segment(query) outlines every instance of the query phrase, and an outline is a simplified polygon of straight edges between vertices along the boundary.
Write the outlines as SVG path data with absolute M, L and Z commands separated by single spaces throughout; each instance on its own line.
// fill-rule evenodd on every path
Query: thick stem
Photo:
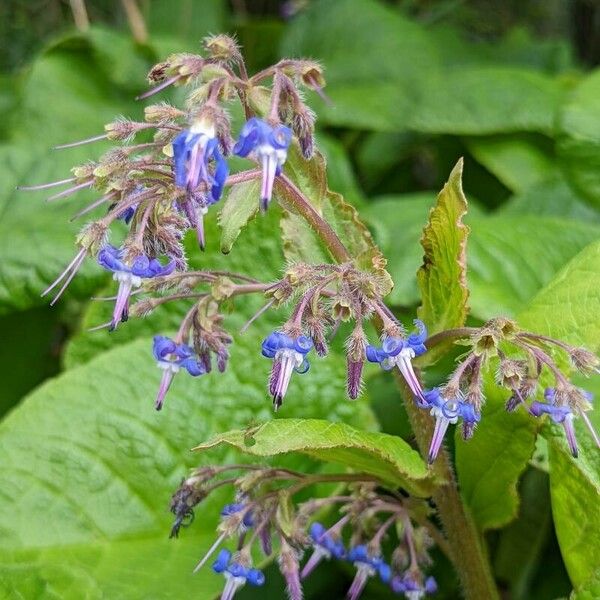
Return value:
M 469 600 L 499 600 L 498 592 L 494 582 L 484 544 L 480 537 L 474 522 L 460 495 L 448 452 L 442 447 L 432 468 L 436 474 L 446 482 L 436 487 L 433 497 L 441 522 L 445 532 L 451 559 L 462 582 L 465 597 Z M 433 432 L 433 421 L 426 412 L 420 409 L 411 401 L 406 401 L 405 407 L 422 456 L 427 456 L 430 442 Z M 400 374 L 396 374 L 398 382 L 403 391 L 403 398 L 411 398 L 412 394 Z
M 462 501 L 448 453 L 442 447 L 433 468 L 445 483 L 438 485 L 433 496 L 448 542 L 451 558 L 463 585 L 465 597 L 469 600 L 499 600 L 499 595 L 493 577 L 483 541 L 480 537 L 472 517 Z M 282 175 L 276 180 L 284 189 L 288 200 L 319 236 L 335 260 L 342 263 L 351 261 L 352 257 L 333 229 L 315 210 L 301 192 L 286 176 Z M 430 442 L 433 432 L 433 420 L 410 400 L 405 405 L 422 456 L 427 456 Z M 437 334 L 429 339 L 428 348 L 444 340 L 470 336 L 478 329 L 465 327 Z M 396 374 L 404 392 L 404 398 L 412 398 L 412 394 L 401 376 Z

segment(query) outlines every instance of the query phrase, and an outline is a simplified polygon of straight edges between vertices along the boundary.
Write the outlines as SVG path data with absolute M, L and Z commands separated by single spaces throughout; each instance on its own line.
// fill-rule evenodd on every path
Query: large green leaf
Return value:
M 597 500 L 600 493 L 600 454 L 584 425 L 578 419 L 576 425 L 580 454 L 576 460 L 571 457 L 563 436 L 561 428 L 548 426 L 542 431 L 548 440 L 552 506 L 556 530 L 564 561 L 574 586 L 584 585 L 600 564 L 595 549 L 600 543 L 600 507 Z M 532 330 L 559 338 L 574 344 L 583 345 L 596 353 L 600 348 L 600 327 L 597 317 L 600 306 L 600 242 L 595 242 L 576 256 L 534 300 L 523 316 Z M 590 416 L 597 429 L 600 424 L 600 416 L 595 410 Z
M 597 206 L 600 205 L 600 68 L 582 80 L 572 93 L 560 112 L 559 121 L 559 134 L 558 152 L 570 181 L 577 190 Z
M 556 531 L 564 561 L 571 580 L 575 586 L 583 585 L 600 566 L 597 550 L 600 539 L 600 504 L 598 500 L 600 493 L 600 453 L 585 427 L 578 426 L 577 431 L 580 454 L 576 460 L 570 455 L 565 443 L 562 428 L 548 428 L 544 430 L 549 443 L 549 453 L 552 508 Z
M 532 331 L 552 336 L 574 344 L 583 345 L 596 352 L 600 347 L 600 322 L 597 317 L 600 312 L 600 242 L 595 242 L 586 247 L 563 268 L 543 290 L 539 292 L 519 318 L 520 324 Z
M 599 568 L 589 580 L 588 580 L 570 596 L 570 600 L 595 600 L 600 597 L 600 570 Z
M 534 450 L 535 434 L 540 423 L 522 411 L 509 415 L 502 408 L 507 395 L 498 389 L 490 387 L 482 419 L 475 438 L 467 443 L 457 441 L 457 467 L 462 492 L 474 513 L 481 528 L 501 526 L 515 516 L 518 505 L 516 487 L 519 475 L 525 468 Z M 600 307 L 600 243 L 596 242 L 588 246 L 567 264 L 544 289 L 539 292 L 517 319 L 518 323 L 527 330 L 555 337 L 571 343 L 584 345 L 596 352 L 600 346 L 600 329 L 597 318 Z M 574 581 L 581 582 L 595 563 L 591 548 L 599 542 L 589 539 L 590 528 L 597 530 L 598 514 L 590 514 L 589 520 L 573 516 L 573 504 L 579 505 L 581 515 L 597 502 L 597 474 L 591 477 L 590 468 L 597 469 L 597 463 L 590 463 L 597 452 L 586 459 L 585 455 L 591 443 L 578 422 L 577 427 L 583 447 L 583 457 L 576 461 L 570 459 L 562 436 L 552 437 L 550 473 L 554 517 L 559 540 L 567 568 Z M 579 555 L 578 559 L 572 551 L 575 546 Z M 586 553 L 587 563 L 581 559 Z
M 68 177 L 70 168 L 90 157 L 98 157 L 106 148 L 106 144 L 53 152 L 51 146 L 103 132 L 103 123 L 111 121 L 120 114 L 140 115 L 142 107 L 133 108 L 132 99 L 122 93 L 100 70 L 93 72 L 97 64 L 89 42 L 78 37 L 66 40 L 43 55 L 35 62 L 25 82 L 21 95 L 21 107 L 16 119 L 19 128 L 12 130 L 12 144 L 0 147 L 2 169 L 0 201 L 0 251 L 3 259 L 0 266 L 0 310 L 21 309 L 42 303 L 39 294 L 71 260 L 75 254 L 74 237 L 79 225 L 68 222 L 69 217 L 95 195 L 88 193 L 79 194 L 73 199 L 60 200 L 46 205 L 42 199 L 53 192 L 15 192 L 15 186 L 48 182 Z M 70 291 L 76 296 L 88 292 L 98 279 L 93 270 L 84 268 Z
M 468 311 L 467 304 L 468 292 L 466 284 L 466 247 L 469 228 L 461 221 L 467 211 L 467 202 L 462 189 L 462 173 L 463 163 L 462 158 L 453 169 L 446 184 L 438 196 L 437 203 L 431 211 L 421 239 L 424 251 L 423 264 L 417 273 L 417 281 L 421 294 L 422 304 L 418 312 L 419 318 L 425 322 L 431 334 L 463 325 Z
M 478 526 L 481 530 L 501 527 L 512 520 L 517 514 L 519 499 L 517 491 L 517 482 L 533 453 L 538 423 L 522 411 L 507 413 L 503 408 L 507 395 L 497 388 L 491 380 L 485 388 L 487 400 L 482 412 L 482 419 L 473 438 L 467 442 L 463 441 L 458 428 L 455 435 L 456 441 L 456 465 L 462 498 L 469 507 Z
M 527 137 L 522 135 L 475 137 L 467 138 L 467 147 L 477 161 L 487 168 L 492 173 L 505 185 L 514 192 L 520 192 L 548 177 L 556 167 L 548 151 L 533 139 Z
M 177 375 L 162 413 L 153 410 L 152 401 L 160 375 L 151 356 L 151 339 L 142 339 L 117 347 L 47 383 L 32 394 L 0 426 L 0 445 L 3 457 L 3 501 L 0 505 L 0 528 L 3 533 L 0 543 L 0 581 L 14 593 L 29 598 L 45 598 L 40 588 L 55 590 L 58 598 L 99 597 L 99 589 L 112 597 L 143 598 L 180 598 L 184 584 L 199 597 L 210 597 L 222 583 L 216 578 L 192 577 L 191 569 L 211 539 L 222 498 L 208 499 L 198 526 L 186 533 L 184 542 L 166 545 L 170 518 L 167 508 L 170 495 L 188 468 L 199 463 L 225 463 L 232 459 L 232 451 L 225 448 L 202 458 L 187 452 L 193 441 L 208 438 L 216 432 L 271 418 L 272 410 L 265 389 L 270 363 L 259 354 L 262 329 L 235 342 L 229 369 L 223 374 L 213 373 L 195 380 L 184 373 Z M 370 428 L 374 422 L 364 404 L 341 400 L 345 382 L 345 360 L 333 354 L 326 360 L 314 364 L 309 376 L 294 378 L 281 416 L 325 417 Z M 132 571 L 145 571 L 157 563 L 149 555 L 162 557 L 163 561 L 151 576 L 131 578 Z M 296 468 L 306 468 L 307 461 L 298 457 L 289 464 Z M 65 557 L 76 555 L 72 569 L 65 569 Z
M 469 241 L 468 255 L 468 280 L 472 313 L 483 320 L 499 315 L 514 316 L 520 312 L 535 295 L 572 258 L 588 244 L 600 236 L 600 226 L 557 218 L 526 216 L 517 217 L 497 217 L 477 218 L 469 221 L 472 231 Z
M 443 133 L 475 135 L 521 131 L 534 131 L 553 133 L 555 114 L 562 97 L 562 89 L 555 79 L 531 70 L 505 67 L 484 67 L 474 66 L 428 73 L 422 91 L 423 95 L 410 121 L 410 128 L 429 133 Z
M 252 443 L 248 444 L 246 430 L 236 430 L 218 434 L 209 440 L 199 445 L 195 450 L 206 450 L 223 444 L 235 447 L 254 456 L 271 456 L 290 453 L 301 453 L 329 462 L 339 463 L 358 471 L 373 475 L 394 486 L 402 486 L 414 493 L 425 494 L 431 490 L 430 472 L 418 453 L 399 437 L 356 429 L 344 423 L 331 423 L 325 420 L 295 419 L 279 419 L 265 423 L 252 431 Z
M 518 215 L 527 214 L 539 216 L 550 216 L 596 223 L 600 222 L 600 212 L 587 203 L 579 196 L 575 192 L 560 174 L 554 174 L 549 178 L 529 186 L 527 190 L 512 197 L 496 211 L 496 215 Z
M 438 64 L 437 53 L 425 30 L 415 23 L 404 18 L 396 11 L 374 0 L 325 0 L 312 4 L 294 20 L 283 39 L 282 56 L 308 56 L 318 58 L 326 66 L 327 92 L 334 102 L 331 107 L 318 102 L 313 103 L 322 122 L 368 129 L 384 130 L 405 128 L 412 108 L 419 99 L 419 90 L 423 81 Z

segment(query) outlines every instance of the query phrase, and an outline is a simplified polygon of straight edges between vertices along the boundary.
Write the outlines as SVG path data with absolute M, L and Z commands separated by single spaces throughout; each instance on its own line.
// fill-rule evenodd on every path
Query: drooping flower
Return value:
M 247 583 L 254 586 L 262 586 L 266 580 L 261 570 L 246 567 L 239 562 L 232 561 L 232 556 L 230 550 L 222 549 L 219 553 L 212 567 L 214 572 L 220 574 L 224 575 L 226 582 L 221 596 L 221 600 L 231 600 L 237 591 Z
M 287 152 L 292 139 L 292 130 L 284 125 L 272 125 L 258 118 L 252 118 L 247 121 L 242 130 L 238 141 L 233 148 L 233 153 L 242 157 L 246 157 L 253 152 L 262 167 L 261 208 L 266 211 L 271 199 L 275 176 L 279 175 L 287 157 Z
M 370 345 L 366 347 L 366 355 L 369 362 L 378 363 L 385 370 L 392 370 L 395 366 L 399 369 L 417 401 L 423 402 L 423 391 L 421 385 L 416 376 L 412 364 L 412 359 L 425 353 L 427 349 L 424 343 L 427 337 L 427 330 L 425 324 L 418 319 L 413 322 L 417 328 L 417 332 L 410 335 L 406 338 L 394 337 L 388 337 L 383 340 L 381 348 Z
M 329 560 L 331 558 L 342 559 L 345 555 L 345 549 L 343 543 L 338 539 L 328 533 L 326 528 L 320 522 L 314 522 L 310 527 L 309 532 L 313 545 L 313 552 L 303 568 L 301 574 L 301 579 L 307 578 L 323 559 Z
M 229 171 L 229 167 L 219 148 L 219 141 L 216 136 L 215 126 L 202 119 L 191 125 L 189 130 L 182 131 L 172 142 L 174 159 L 175 182 L 178 187 L 187 189 L 187 198 L 180 204 L 192 226 L 196 229 L 200 247 L 204 250 L 204 217 L 211 205 L 220 200 Z M 209 167 L 211 159 L 214 163 L 214 168 Z M 202 182 L 206 189 L 198 189 Z
M 408 572 L 404 576 L 395 576 L 391 581 L 391 589 L 397 594 L 403 594 L 407 600 L 420 600 L 427 595 L 435 594 L 438 588 L 436 580 L 431 576 L 427 577 L 423 583 L 422 577 L 416 577 Z
M 123 259 L 124 250 L 108 245 L 100 250 L 97 259 L 98 263 L 107 270 L 113 272 L 113 279 L 119 283 L 117 297 L 109 330 L 114 330 L 120 321 L 126 321 L 128 317 L 128 307 L 130 295 L 133 288 L 141 287 L 142 279 L 168 275 L 175 270 L 175 262 L 172 261 L 163 266 L 157 259 L 150 259 L 144 255 L 138 256 L 131 264 L 127 264 Z
M 353 563 L 357 570 L 355 577 L 347 594 L 348 600 L 357 600 L 366 586 L 368 579 L 378 574 L 383 583 L 389 583 L 391 578 L 391 567 L 379 556 L 374 556 L 370 554 L 366 545 L 362 544 L 350 549 L 347 555 L 348 561 Z
M 275 410 L 279 408 L 287 391 L 293 370 L 303 375 L 309 370 L 310 364 L 306 356 L 313 346 L 312 340 L 308 337 L 303 335 L 293 338 L 282 332 L 273 332 L 262 342 L 262 355 L 273 360 L 273 365 L 269 385 L 269 389 L 272 396 Z
M 227 162 L 219 150 L 219 142 L 216 136 L 215 126 L 204 120 L 199 120 L 188 129 L 178 134 L 172 143 L 174 160 L 175 182 L 178 187 L 187 189 L 190 193 L 195 191 L 201 183 L 205 183 L 214 203 L 220 199 L 229 170 Z M 211 159 L 215 164 L 211 173 L 210 164 Z
M 206 367 L 197 357 L 192 349 L 188 345 L 176 342 L 167 337 L 158 335 L 153 338 L 153 354 L 157 361 L 158 367 L 163 370 L 163 374 L 155 403 L 156 410 L 161 410 L 166 394 L 172 382 L 174 375 L 182 368 L 194 377 L 202 375 L 207 372 Z
M 434 431 L 430 446 L 428 457 L 428 461 L 430 464 L 434 462 L 437 456 L 447 429 L 450 424 L 456 424 L 460 418 L 470 426 L 474 426 L 480 421 L 481 417 L 480 413 L 476 411 L 473 405 L 466 402 L 460 398 L 444 398 L 437 387 L 433 389 L 425 392 L 423 396 L 424 402 L 421 407 L 430 409 L 430 414 L 436 419 Z
M 243 516 L 241 526 L 242 528 L 247 529 L 253 527 L 254 523 L 253 513 L 248 508 L 243 502 L 238 502 L 225 505 L 221 511 L 221 516 L 226 517 L 243 512 Z
M 568 444 L 572 454 L 576 459 L 578 456 L 578 448 L 574 426 L 574 420 L 575 416 L 581 416 L 589 429 L 597 445 L 600 445 L 597 433 L 583 410 L 574 411 L 566 402 L 561 402 L 555 388 L 546 388 L 544 395 L 546 402 L 533 401 L 530 406 L 530 411 L 534 416 L 539 417 L 545 414 L 549 415 L 552 421 L 563 426 Z M 584 390 L 579 390 L 584 399 L 589 403 L 593 398 L 592 394 Z

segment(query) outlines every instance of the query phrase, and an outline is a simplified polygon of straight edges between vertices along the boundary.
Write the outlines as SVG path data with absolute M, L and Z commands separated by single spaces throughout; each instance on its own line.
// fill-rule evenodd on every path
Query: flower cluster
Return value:
M 105 133 L 61 148 L 102 140 L 121 143 L 97 160 L 73 168 L 73 177 L 25 189 L 44 189 L 70 185 L 48 199 L 59 200 L 82 190 L 97 190 L 102 196 L 75 214 L 77 218 L 106 205 L 109 212 L 84 227 L 77 239 L 78 253 L 44 295 L 60 286 L 53 303 L 60 297 L 89 255 L 112 274 L 118 285 L 112 319 L 103 326 L 113 330 L 130 316 L 145 316 L 164 303 L 183 300 L 193 302 L 174 338 L 155 337 L 153 353 L 163 373 L 155 405 L 160 409 L 175 374 L 182 368 L 195 377 L 210 372 L 213 356 L 220 372 L 226 368 L 232 336 L 223 327 L 222 304 L 242 294 L 262 294 L 268 302 L 249 322 L 268 309 L 294 304 L 289 318 L 263 341 L 261 354 L 272 361 L 269 389 L 275 410 L 280 408 L 289 389 L 293 372 L 307 373 L 312 349 L 319 358 L 327 355 L 329 344 L 342 322 L 354 323 L 346 342 L 348 398 L 355 399 L 361 394 L 364 362 L 378 363 L 383 370 L 398 370 L 418 406 L 432 416 L 432 437 L 428 459 L 435 461 L 449 425 L 461 422 L 464 439 L 470 438 L 482 417 L 484 369 L 492 362 L 497 369 L 497 383 L 510 391 L 509 411 L 523 405 L 533 417 L 547 416 L 564 429 L 572 454 L 577 455 L 574 420 L 582 419 L 600 444 L 586 412 L 591 409 L 591 398 L 568 381 L 547 347 L 567 353 L 574 367 L 588 374 L 598 369 L 598 358 L 585 350 L 520 330 L 507 319 L 494 319 L 480 328 L 463 329 L 456 335 L 472 347 L 444 386 L 424 390 L 413 361 L 428 362 L 427 349 L 436 342 L 429 339 L 425 323 L 415 320 L 416 331 L 409 334 L 383 301 L 393 285 L 384 269 L 385 259 L 372 248 L 367 252 L 371 265 L 352 255 L 301 190 L 297 161 L 287 175 L 282 172 L 291 149 L 296 147 L 307 160 L 314 153 L 314 115 L 304 102 L 301 90 L 308 88 L 322 95 L 324 83 L 321 66 L 310 60 L 284 60 L 249 77 L 236 40 L 219 34 L 205 39 L 203 55 L 175 54 L 152 68 L 147 77 L 155 87 L 141 97 L 147 98 L 171 86 L 186 86 L 188 91 L 183 110 L 164 102 L 147 106 L 143 122 L 121 118 L 105 126 Z M 195 231 L 201 248 L 205 246 L 204 218 L 210 207 L 221 200 L 226 186 L 234 186 L 261 179 L 258 206 L 265 210 L 271 201 L 276 180 L 287 210 L 291 205 L 326 241 L 336 264 L 291 264 L 279 282 L 260 282 L 241 273 L 189 270 L 184 245 L 186 231 Z M 246 120 L 235 136 L 229 114 L 230 103 L 240 101 Z M 251 159 L 257 168 L 230 175 L 229 155 Z M 110 229 L 117 221 L 127 229 L 119 245 L 108 244 Z M 542 402 L 540 378 L 550 372 L 556 383 Z M 382 341 L 380 346 L 370 345 L 364 327 L 374 323 Z M 134 143 L 137 134 L 152 131 L 151 142 Z
M 519 330 L 513 322 L 503 318 L 489 320 L 482 328 L 467 328 L 456 331 L 456 338 L 471 347 L 444 386 L 424 392 L 422 398 L 417 400 L 418 406 L 429 411 L 436 421 L 429 451 L 429 462 L 434 461 L 439 452 L 443 438 L 449 425 L 462 421 L 463 438 L 469 440 L 482 417 L 481 410 L 485 400 L 483 392 L 483 371 L 489 365 L 496 367 L 496 384 L 509 391 L 510 396 L 506 404 L 507 411 L 512 412 L 521 407 L 534 417 L 548 415 L 554 423 L 562 425 L 570 451 L 574 457 L 579 456 L 573 421 L 579 416 L 588 428 L 596 444 L 600 447 L 600 439 L 586 413 L 592 408 L 592 394 L 571 384 L 553 357 L 553 354 L 566 355 L 577 370 L 586 375 L 598 370 L 599 359 L 588 351 L 545 336 Z M 543 389 L 542 380 L 546 373 L 555 379 L 555 387 Z M 544 401 L 534 399 L 543 395 Z
M 153 353 L 159 368 L 163 370 L 163 374 L 156 399 L 155 406 L 157 410 L 161 409 L 167 392 L 172 382 L 174 375 L 183 367 L 191 376 L 196 377 L 205 374 L 208 370 L 207 365 L 201 361 L 187 344 L 177 342 L 167 337 L 156 335 L 153 341 Z
M 219 467 L 204 467 L 184 481 L 173 497 L 171 509 L 176 518 L 171 535 L 177 535 L 181 526 L 196 506 L 214 489 L 231 483 L 237 490 L 236 502 L 223 507 L 218 538 L 197 565 L 196 570 L 200 569 L 216 554 L 212 567 L 215 573 L 225 575 L 225 584 L 221 600 L 230 600 L 241 587 L 247 584 L 259 586 L 265 582 L 264 574 L 253 566 L 253 546 L 256 542 L 267 556 L 273 552 L 272 536 L 277 536 L 280 569 L 285 579 L 289 597 L 293 600 L 302 600 L 302 583 L 325 561 L 336 560 L 351 564 L 355 572 L 346 597 L 357 600 L 371 579 L 376 578 L 393 592 L 410 600 L 416 600 L 435 593 L 437 586 L 434 578 L 425 574 L 422 568 L 430 564 L 428 550 L 432 543 L 430 534 L 439 535 L 430 523 L 425 527 L 413 521 L 411 510 L 420 515 L 427 510 L 424 505 L 381 487 L 368 475 L 307 475 L 285 469 L 244 466 L 245 475 L 230 476 L 242 466 L 232 465 Z M 347 478 L 344 490 L 302 502 L 289 501 L 295 494 L 317 483 L 342 482 Z M 328 527 L 315 518 L 315 514 L 324 510 L 338 514 L 338 518 Z M 237 551 L 233 553 L 222 545 L 229 539 L 237 539 Z M 302 557 L 307 551 L 309 556 L 301 568 Z

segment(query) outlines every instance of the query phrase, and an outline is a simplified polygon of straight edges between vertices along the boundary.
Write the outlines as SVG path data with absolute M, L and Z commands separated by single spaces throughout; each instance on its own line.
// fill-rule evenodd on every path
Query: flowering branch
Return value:
M 573 420 L 581 417 L 600 446 L 586 413 L 591 407 L 591 395 L 573 385 L 553 355 L 565 352 L 574 367 L 584 373 L 598 372 L 599 359 L 589 351 L 520 329 L 509 319 L 496 318 L 480 327 L 464 327 L 428 335 L 426 324 L 415 319 L 415 331 L 409 334 L 383 301 L 388 291 L 381 255 L 348 247 L 290 173 L 283 173 L 290 147 L 294 144 L 307 162 L 313 156 L 315 114 L 304 104 L 302 89 L 313 89 L 324 98 L 322 68 L 312 60 L 283 60 L 249 78 L 240 50 L 232 38 L 221 34 L 204 40 L 204 55 L 176 54 L 153 67 L 147 77 L 154 88 L 139 98 L 147 98 L 171 86 L 189 87 L 183 110 L 164 102 L 146 107 L 143 122 L 119 119 L 105 126 L 105 133 L 60 148 L 107 140 L 121 143 L 97 160 L 73 168 L 73 177 L 20 189 L 43 190 L 70 185 L 47 199 L 54 201 L 91 188 L 101 196 L 75 214 L 76 219 L 108 204 L 107 213 L 80 230 L 75 257 L 43 294 L 59 289 L 51 303 L 58 301 L 88 256 L 93 258 L 118 284 L 111 322 L 98 326 L 114 330 L 132 316 L 142 316 L 171 301 L 193 301 L 173 338 L 155 335 L 152 351 L 162 374 L 154 407 L 160 411 L 175 374 L 182 370 L 194 377 L 208 375 L 215 360 L 218 372 L 226 369 L 233 337 L 225 328 L 222 304 L 244 294 L 259 294 L 267 301 L 242 330 L 269 309 L 292 303 L 289 318 L 262 342 L 262 355 L 272 361 L 269 389 L 275 411 L 282 406 L 294 373 L 307 373 L 311 350 L 324 357 L 341 321 L 354 324 L 346 343 L 348 397 L 359 397 L 365 360 L 395 372 L 406 393 L 406 407 L 420 451 L 442 482 L 433 496 L 446 536 L 434 528 L 420 502 L 381 488 L 373 477 L 357 474 L 310 476 L 285 470 L 243 466 L 200 469 L 184 482 L 173 498 L 174 536 L 191 518 L 194 507 L 214 489 L 233 484 L 237 500 L 223 509 L 219 539 L 199 566 L 229 538 L 239 539 L 236 553 L 221 549 L 212 568 L 227 578 L 222 598 L 229 600 L 243 584 L 262 585 L 265 576 L 252 566 L 251 546 L 259 542 L 268 555 L 275 535 L 280 549 L 279 563 L 292 599 L 301 599 L 301 582 L 324 558 L 347 558 L 357 569 L 348 597 L 358 599 L 369 578 L 377 576 L 396 593 L 415 599 L 435 591 L 435 582 L 422 571 L 427 562 L 428 530 L 448 550 L 469 598 L 498 598 L 481 538 L 460 496 L 450 459 L 442 444 L 448 426 L 461 422 L 464 439 L 471 438 L 482 416 L 484 372 L 495 369 L 497 385 L 509 390 L 508 412 L 523 407 L 533 417 L 547 416 L 563 427 L 571 453 L 578 455 Z M 277 282 L 261 282 L 240 272 L 189 271 L 183 241 L 187 231 L 195 231 L 200 249 L 205 250 L 204 218 L 212 206 L 220 202 L 226 188 L 261 179 L 257 207 L 266 212 L 274 197 L 306 221 L 332 257 L 331 264 L 292 263 Z M 428 390 L 423 387 L 413 362 L 444 341 L 460 341 L 470 347 L 444 386 Z M 342 483 L 343 491 L 300 504 L 293 495 L 318 482 Z M 227 104 L 239 99 L 247 119 L 234 140 Z M 230 175 L 228 158 L 232 154 L 252 160 L 258 167 Z M 108 244 L 110 230 L 117 220 L 129 227 L 121 245 Z M 312 518 L 324 506 L 339 518 L 327 528 Z M 374 320 L 380 336 L 379 345 L 369 344 L 364 325 Z M 538 401 L 541 377 L 549 373 L 556 383 Z M 389 560 L 384 558 L 383 541 L 392 539 L 396 547 Z M 131 144 L 141 131 L 153 131 L 151 142 Z M 302 549 L 313 548 L 312 557 L 299 569 Z M 353 212 L 349 225 L 368 238 Z M 235 467 L 245 474 L 220 478 Z M 304 162 L 307 172 L 315 163 Z

